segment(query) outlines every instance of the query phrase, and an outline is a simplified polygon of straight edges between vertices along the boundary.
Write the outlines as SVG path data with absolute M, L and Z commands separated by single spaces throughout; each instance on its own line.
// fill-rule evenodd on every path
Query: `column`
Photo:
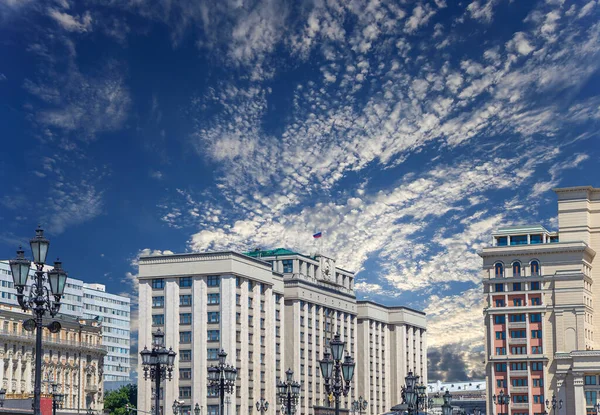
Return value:
M 33 393 L 32 382 L 32 353 L 33 352 L 29 351 L 26 354 L 26 359 L 25 380 L 25 388 L 24 393 Z
M 575 411 L 574 415 L 585 415 L 586 413 L 585 397 L 584 388 L 584 382 L 583 373 L 573 372 L 574 398 L 574 405 Z M 563 405 L 563 409 L 566 409 L 566 407 L 571 405 Z
M 139 325 L 138 342 L 140 351 L 146 346 L 151 347 L 152 342 L 151 329 L 151 320 L 152 310 L 151 306 L 152 296 L 151 280 L 141 280 L 139 283 Z M 141 357 L 138 356 L 138 397 L 137 408 L 145 412 L 150 412 L 151 408 L 152 395 L 151 390 L 151 380 L 145 380 L 143 374 Z M 79 399 L 79 405 L 85 412 L 85 400 L 82 394 L 82 388 L 79 388 L 77 392 Z M 81 385 L 81 377 L 85 375 L 80 371 L 77 371 L 78 384 Z M 82 359 L 80 354 L 79 359 Z
M 3 350 L 0 350 L 0 387 L 1 389 L 3 385 L 2 384 L 4 378 L 5 366 L 4 368 L 5 364 L 4 363 L 5 355 Z M 4 346 L 2 345 L 0 345 L 0 346 Z
M 192 288 L 192 322 L 193 326 L 192 339 L 192 360 L 193 364 L 192 369 L 192 411 L 197 402 L 203 409 L 203 414 L 207 414 L 207 369 L 208 365 L 207 360 L 207 308 L 208 302 L 207 295 L 206 276 L 194 277 Z
M 179 344 L 179 291 L 178 278 L 165 278 L 165 291 L 164 289 L 165 303 L 164 307 L 165 315 L 164 319 L 165 323 L 163 330 L 165 334 L 165 347 L 177 349 Z M 165 380 L 161 382 L 161 386 L 163 393 L 161 402 L 162 410 L 162 414 L 166 415 L 172 411 L 171 406 L 175 399 L 179 399 L 179 359 L 176 358 L 173 369 L 173 378 L 171 381 Z
M 8 355 L 7 374 L 7 393 L 15 393 L 15 391 L 12 386 L 13 375 L 13 362 L 12 357 L 13 359 L 13 353 L 9 351 Z
M 16 393 L 23 393 L 21 386 L 22 376 L 22 361 L 23 357 L 21 353 L 17 353 L 17 362 L 16 377 L 15 375 L 16 381 Z
M 277 379 L 276 374 L 276 360 L 277 356 L 276 351 L 275 324 L 276 324 L 275 315 L 275 300 L 272 286 L 269 286 L 265 291 L 264 297 L 265 305 L 265 313 L 264 311 L 265 325 L 264 333 L 265 339 L 265 359 L 264 363 L 265 373 L 265 391 L 264 398 L 271 404 L 273 404 L 273 409 L 277 409 L 275 387 Z
M 563 406 L 561 409 L 557 408 L 558 415 L 567 415 L 567 408 L 573 404 L 567 401 L 566 393 L 566 389 L 565 376 L 561 374 L 560 375 L 556 375 L 555 379 L 556 379 L 557 401 L 563 400 Z M 545 398 L 549 400 L 551 399 L 550 393 L 548 393 L 548 397 Z M 585 394 L 583 399 L 585 400 Z M 546 376 L 545 380 L 548 378 Z
M 250 368 L 249 355 L 249 351 L 250 345 L 248 340 L 250 327 L 248 322 L 249 310 L 247 305 L 248 303 L 249 292 L 248 288 L 249 284 L 248 280 L 244 279 L 240 288 L 240 356 L 241 362 L 240 369 L 240 373 L 238 373 L 238 383 L 240 387 L 240 410 L 241 414 L 247 414 L 249 397 L 249 372 Z

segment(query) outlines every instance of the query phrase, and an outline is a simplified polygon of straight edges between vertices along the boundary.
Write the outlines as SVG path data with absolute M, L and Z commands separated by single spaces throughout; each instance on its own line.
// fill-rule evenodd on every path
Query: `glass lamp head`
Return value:
M 354 361 L 350 355 L 346 355 L 343 363 L 342 364 L 342 374 L 343 376 L 345 381 L 348 382 L 352 381 L 354 373 L 355 366 L 355 362 Z
M 168 354 L 168 358 L 167 365 L 170 367 L 174 366 L 174 364 L 176 356 L 176 352 L 174 352 L 172 348 L 169 348 Z
M 196 403 L 194 409 L 194 414 L 196 415 L 200 415 L 200 407 L 198 403 Z
M 282 397 L 283 397 L 286 395 L 287 391 L 287 384 L 282 381 L 280 381 L 277 385 L 278 394 Z
M 34 262 L 38 264 L 45 264 L 49 246 L 50 242 L 43 236 L 43 230 L 39 226 L 36 230 L 36 236 L 30 240 L 30 245 L 32 250 Z
M 224 365 L 226 360 L 227 354 L 222 348 L 221 350 L 218 354 L 219 362 L 220 364 Z
M 297 396 L 300 394 L 301 384 L 297 382 L 292 382 L 291 389 L 292 389 L 292 393 Z
M 293 373 L 294 373 L 292 369 L 291 368 L 288 368 L 287 372 L 286 370 L 286 378 L 287 382 L 291 382 L 292 381 Z
M 339 361 L 343 359 L 343 355 L 345 344 L 345 342 L 341 340 L 339 333 L 337 333 L 334 337 L 334 339 L 330 341 L 330 347 L 332 356 L 335 361 Z
M 220 379 L 220 372 L 218 368 L 214 366 L 210 366 L 208 369 L 208 379 L 212 381 L 216 381 Z
M 14 285 L 17 290 L 24 287 L 27 283 L 31 262 L 25 258 L 23 249 L 19 247 L 16 258 L 9 261 Z
M 418 377 L 414 375 L 412 371 L 409 371 L 408 375 L 405 378 L 406 385 L 408 390 L 414 390 L 415 385 L 418 378 Z
M 67 274 L 62 267 L 62 262 L 57 260 L 54 264 L 54 268 L 48 272 L 48 277 L 52 294 L 55 296 L 63 296 L 65 287 L 66 286 Z
M 156 348 L 162 348 L 164 345 L 164 340 L 165 334 L 159 329 L 154 333 L 153 334 L 153 346 Z
M 443 396 L 444 404 L 446 405 L 450 405 L 451 400 L 451 396 L 448 390 L 446 390 L 445 394 Z
M 329 352 L 325 352 L 324 357 L 320 362 L 321 373 L 324 379 L 326 380 L 331 378 L 334 363 L 330 356 Z
M 164 348 L 162 348 L 156 352 L 158 357 L 158 362 L 162 365 L 168 365 L 169 359 L 169 351 Z
M 140 353 L 142 360 L 142 364 L 145 365 L 149 365 L 150 363 L 150 357 L 152 353 L 151 351 L 146 348 L 148 347 L 144 347 L 144 348 Z

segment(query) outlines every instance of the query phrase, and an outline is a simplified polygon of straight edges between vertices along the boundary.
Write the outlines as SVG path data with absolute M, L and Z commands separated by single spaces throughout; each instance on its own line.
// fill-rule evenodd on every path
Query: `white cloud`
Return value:
M 596 0 L 591 0 L 583 6 L 580 11 L 578 15 L 578 18 L 582 18 L 586 16 L 591 13 L 592 10 L 597 4 Z
M 65 13 L 59 11 L 51 8 L 48 12 L 48 15 L 52 18 L 64 29 L 71 32 L 82 32 L 80 33 L 91 31 L 92 27 L 92 19 L 91 15 L 89 11 L 85 13 L 81 16 L 75 16 Z
M 482 5 L 479 0 L 475 0 L 467 6 L 467 10 L 470 14 L 470 17 L 476 20 L 480 20 L 488 23 L 492 21 L 493 17 L 493 8 L 497 0 L 489 0 Z
M 528 55 L 536 49 L 530 44 L 526 34 L 522 32 L 516 32 L 512 40 L 506 44 L 507 49 L 516 51 L 522 55 Z
M 158 180 L 162 180 L 164 176 L 162 172 L 157 170 L 155 171 L 150 171 L 149 176 L 150 174 L 150 177 L 155 179 Z
M 405 32 L 409 33 L 413 33 L 422 26 L 426 25 L 430 18 L 436 13 L 429 4 L 425 4 L 419 3 L 415 7 L 411 16 L 407 20 L 404 28 Z

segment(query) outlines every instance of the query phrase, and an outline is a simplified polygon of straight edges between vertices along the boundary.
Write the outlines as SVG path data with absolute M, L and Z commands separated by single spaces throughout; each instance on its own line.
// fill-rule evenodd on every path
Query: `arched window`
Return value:
M 496 263 L 495 266 L 495 276 L 496 278 L 500 278 L 504 276 L 504 272 L 503 265 L 502 263 Z
M 521 275 L 521 266 L 520 262 L 516 261 L 512 264 L 513 276 L 514 277 L 520 277 Z
M 532 260 L 530 264 L 531 276 L 539 276 L 540 274 L 539 262 L 535 260 L 533 262 Z

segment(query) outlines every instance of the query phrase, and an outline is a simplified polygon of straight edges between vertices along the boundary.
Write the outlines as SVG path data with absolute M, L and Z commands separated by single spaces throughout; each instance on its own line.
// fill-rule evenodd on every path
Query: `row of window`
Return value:
M 511 346 L 510 349 L 511 355 L 522 355 L 527 354 L 527 347 L 525 346 Z M 542 346 L 531 346 L 531 354 L 541 354 L 543 353 Z M 496 355 L 506 355 L 506 347 L 496 347 Z
M 509 314 L 509 322 L 527 322 L 527 314 L 523 313 L 521 314 Z M 529 318 L 530 322 L 541 322 L 542 320 L 541 313 L 530 313 Z M 506 315 L 501 315 L 494 315 L 494 324 L 506 324 Z
M 524 387 L 528 386 L 528 378 L 516 378 L 511 380 L 511 385 L 514 387 Z M 544 383 L 542 378 L 532 378 L 532 382 L 534 387 L 543 387 Z M 496 382 L 498 388 L 506 388 L 507 384 L 506 379 L 498 379 Z
M 533 276 L 540 276 L 540 266 L 538 260 L 533 260 L 529 263 L 530 275 Z M 495 275 L 496 278 L 501 278 L 505 276 L 505 270 L 503 262 L 498 262 L 494 265 Z M 513 277 L 518 277 L 522 276 L 522 264 L 518 261 L 512 262 L 512 273 Z
M 529 284 L 529 290 L 534 291 L 539 290 L 541 289 L 541 285 L 539 281 L 531 281 Z M 524 291 L 525 284 L 520 282 L 515 282 L 517 283 L 512 283 L 512 291 Z M 505 292 L 505 284 L 503 283 L 496 283 L 495 286 L 495 292 Z
M 527 370 L 528 366 L 528 362 L 511 362 L 509 367 L 511 371 L 517 371 L 515 370 L 523 371 Z M 543 371 L 543 362 L 531 362 L 531 371 Z M 507 363 L 495 363 L 495 372 L 507 372 Z
M 537 305 L 541 305 L 541 298 L 537 297 L 531 297 L 530 300 L 530 305 L 534 306 Z M 515 298 L 513 299 L 513 303 L 512 305 L 516 307 L 525 305 L 524 304 L 523 299 L 519 298 Z M 495 307 L 505 307 L 506 305 L 505 300 L 503 299 L 496 299 L 495 302 Z
M 180 277 L 178 280 L 180 288 L 187 288 L 192 287 L 193 281 L 193 277 Z M 216 287 L 220 286 L 220 276 L 208 276 L 206 280 L 207 286 L 212 287 Z M 161 278 L 154 278 L 151 282 L 152 289 L 164 289 L 165 285 L 165 280 Z

